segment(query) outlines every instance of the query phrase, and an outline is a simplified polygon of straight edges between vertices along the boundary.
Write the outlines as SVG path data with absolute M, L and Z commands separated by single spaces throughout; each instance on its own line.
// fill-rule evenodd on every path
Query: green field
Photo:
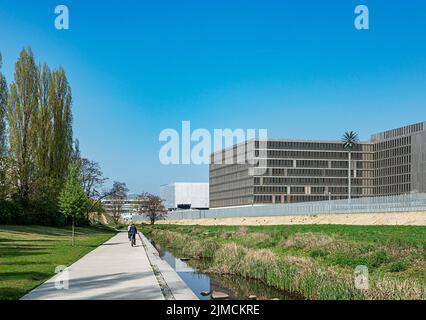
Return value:
M 426 285 L 426 227 L 406 226 L 358 226 L 336 225 L 294 225 L 245 227 L 209 226 L 184 226 L 162 225 L 150 226 L 146 225 L 141 227 L 147 236 L 173 252 L 178 256 L 200 257 L 210 261 L 203 271 L 222 274 L 234 274 L 263 281 L 267 284 L 281 289 L 300 294 L 309 299 L 425 299 Z M 368 266 L 370 287 L 367 291 L 356 288 L 354 284 L 354 270 L 359 265 Z
M 58 228 L 39 226 L 6 226 L 0 225 L 0 299 L 18 299 L 32 289 L 45 281 L 53 275 L 56 267 L 60 265 L 64 265 L 68 266 L 113 236 L 115 233 L 112 229 L 88 227 L 80 228 L 76 228 L 76 233 L 75 246 L 71 246 L 71 233 L 70 229 Z

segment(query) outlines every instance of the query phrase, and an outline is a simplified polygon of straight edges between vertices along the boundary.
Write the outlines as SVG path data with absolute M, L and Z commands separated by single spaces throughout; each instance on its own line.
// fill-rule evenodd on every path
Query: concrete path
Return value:
M 166 298 L 161 289 L 165 286 L 159 279 L 159 274 L 155 275 L 144 246 L 138 238 L 136 247 L 131 247 L 127 238 L 127 232 L 121 232 L 91 252 L 52 278 L 23 297 L 22 300 L 48 300 L 101 299 L 162 300 Z M 69 289 L 58 289 L 55 287 L 64 284 L 60 280 L 68 276 Z M 180 287 L 193 292 L 181 280 Z M 190 294 L 182 298 L 193 299 Z

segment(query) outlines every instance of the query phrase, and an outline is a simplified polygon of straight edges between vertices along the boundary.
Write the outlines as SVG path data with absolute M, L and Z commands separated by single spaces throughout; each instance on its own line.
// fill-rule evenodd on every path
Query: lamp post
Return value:
M 331 213 L 331 192 L 327 191 L 329 192 L 324 192 L 325 195 L 328 195 L 328 201 L 329 213 Z

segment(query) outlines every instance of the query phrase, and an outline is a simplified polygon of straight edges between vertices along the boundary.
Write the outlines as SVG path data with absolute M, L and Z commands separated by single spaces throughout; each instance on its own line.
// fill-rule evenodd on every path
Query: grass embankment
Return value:
M 115 233 L 113 229 L 88 227 L 82 228 L 76 228 L 75 246 L 71 246 L 71 232 L 69 229 L 38 226 L 0 226 L 0 300 L 9 299 L 18 299 L 31 290 L 53 276 L 56 267 L 62 265 L 68 266 L 113 236 Z
M 255 278 L 277 288 L 300 294 L 309 299 L 426 299 L 426 227 L 402 226 L 374 226 L 308 225 L 249 227 L 197 226 L 155 225 L 157 226 L 142 226 L 141 230 L 149 237 L 173 252 L 178 256 L 203 257 L 212 259 L 210 265 L 202 271 L 223 274 L 234 274 L 249 278 Z M 356 289 L 354 272 L 357 265 L 366 265 L 369 271 L 369 290 Z

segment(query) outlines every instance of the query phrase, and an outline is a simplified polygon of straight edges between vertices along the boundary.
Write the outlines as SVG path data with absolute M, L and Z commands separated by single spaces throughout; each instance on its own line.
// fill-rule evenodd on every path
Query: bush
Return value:
M 16 200 L 0 200 L 0 224 L 30 225 L 60 226 L 64 226 L 67 222 L 63 215 L 58 212 L 54 204 L 43 202 L 33 202 L 24 206 Z M 81 225 L 83 225 L 83 221 L 81 221 Z
M 408 268 L 408 264 L 404 261 L 397 261 L 399 262 L 395 262 L 389 265 L 389 271 L 392 272 L 399 272 L 404 271 Z
M 309 256 L 314 258 L 327 256 L 328 254 L 329 253 L 325 251 L 320 249 L 315 249 L 309 252 Z
M 18 224 L 22 223 L 24 219 L 24 215 L 22 207 L 17 203 L 13 201 L 5 200 L 0 200 L 0 224 Z
M 375 268 L 379 267 L 379 266 L 387 261 L 388 261 L 388 257 L 386 253 L 387 252 L 381 251 L 376 251 L 374 255 L 371 262 L 371 266 Z

